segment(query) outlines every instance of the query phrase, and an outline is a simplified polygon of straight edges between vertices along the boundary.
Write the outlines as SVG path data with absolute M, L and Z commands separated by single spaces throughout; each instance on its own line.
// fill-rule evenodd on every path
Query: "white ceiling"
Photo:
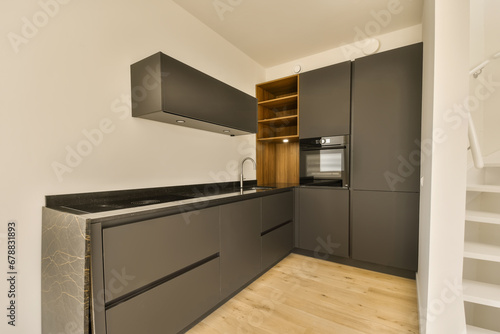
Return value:
M 423 0 L 172 0 L 175 2 L 257 62 L 267 68 L 354 42 L 360 37 L 370 37 L 395 31 L 421 23 Z

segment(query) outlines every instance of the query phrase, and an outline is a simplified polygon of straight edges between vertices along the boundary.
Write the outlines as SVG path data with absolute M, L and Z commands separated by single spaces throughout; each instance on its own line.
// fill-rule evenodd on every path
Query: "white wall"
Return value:
M 499 127 L 500 121 L 500 58 L 489 64 L 483 72 L 482 78 L 493 84 L 491 96 L 487 98 L 484 102 L 484 155 L 489 155 L 495 153 L 500 157 L 500 135 Z M 484 52 L 486 57 L 491 57 L 492 55 L 500 52 L 500 40 L 499 36 L 500 26 L 500 2 L 497 0 L 484 0 Z
M 0 12 L 1 31 L 0 52 L 1 93 L 0 152 L 2 157 L 0 195 L 0 306 L 0 333 L 40 333 L 40 286 L 41 208 L 44 204 L 44 195 L 212 182 L 225 179 L 238 180 L 235 164 L 245 156 L 255 156 L 255 136 L 231 137 L 144 120 L 131 118 L 129 104 L 130 84 L 129 65 L 160 50 L 249 94 L 255 95 L 255 83 L 265 81 L 264 69 L 169 0 L 158 1 L 120 0 L 99 1 L 60 0 L 3 1 Z M 8 220 L 16 220 L 18 225 L 18 319 L 15 328 L 7 325 L 6 234 Z M 88 149 L 89 153 L 59 180 L 51 165 L 55 162 L 66 164 L 67 147 L 75 150 L 87 140 L 82 131 L 92 131 L 106 118 L 111 130 Z M 9 32 L 25 38 L 14 48 L 9 41 Z M 37 31 L 23 27 L 26 21 L 38 23 Z M 246 175 L 256 178 L 251 166 L 247 164 Z M 52 4 L 44 9 L 53 16 L 45 15 L 40 3 Z
M 421 171 L 423 182 L 421 190 L 419 265 L 417 279 L 420 309 L 421 332 L 430 334 L 453 333 L 465 333 L 465 322 L 461 289 L 464 231 L 465 190 L 466 174 L 467 123 L 454 106 L 463 104 L 468 95 L 469 43 L 469 0 L 441 1 L 429 0 L 424 3 L 423 35 L 424 45 L 424 78 L 423 95 L 422 140 L 430 144 L 428 154 L 424 149 Z
M 271 80 L 295 74 L 293 71 L 295 65 L 301 65 L 301 73 L 322 67 L 366 56 L 363 52 L 364 41 L 355 42 L 354 37 L 360 37 L 354 34 L 352 41 L 346 41 L 344 45 L 338 48 L 331 49 L 323 52 L 272 67 L 266 69 L 266 80 Z M 414 26 L 377 36 L 366 36 L 376 38 L 380 43 L 377 52 L 381 52 L 412 44 L 422 42 L 422 24 Z

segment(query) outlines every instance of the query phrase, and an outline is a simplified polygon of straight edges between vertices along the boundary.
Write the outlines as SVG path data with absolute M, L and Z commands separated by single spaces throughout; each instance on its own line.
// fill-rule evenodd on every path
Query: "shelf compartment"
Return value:
M 297 107 L 292 105 L 280 108 L 275 108 L 271 109 L 260 106 L 258 106 L 258 121 L 291 116 L 297 116 L 298 114 Z
M 257 97 L 258 101 L 263 101 L 276 99 L 292 95 L 296 95 L 298 91 L 298 75 L 294 75 L 292 76 L 267 82 L 256 86 L 257 93 Z
M 298 120 L 296 116 L 289 117 L 284 117 L 270 120 L 262 121 L 258 122 L 258 135 L 257 139 L 262 139 L 280 137 L 298 136 Z

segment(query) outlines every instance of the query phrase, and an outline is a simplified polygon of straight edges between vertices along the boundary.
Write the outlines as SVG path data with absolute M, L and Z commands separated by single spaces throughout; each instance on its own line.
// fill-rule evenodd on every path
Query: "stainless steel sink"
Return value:
M 268 190 L 275 189 L 275 187 L 263 186 L 254 186 L 249 189 L 254 190 Z

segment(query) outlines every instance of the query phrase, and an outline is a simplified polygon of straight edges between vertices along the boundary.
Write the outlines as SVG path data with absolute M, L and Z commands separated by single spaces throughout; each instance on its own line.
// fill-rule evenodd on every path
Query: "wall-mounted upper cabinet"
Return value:
M 342 63 L 336 64 L 310 71 L 300 74 L 300 138 L 308 138 L 337 135 L 348 135 L 350 131 L 351 68 L 351 62 L 347 61 Z
M 257 99 L 251 96 L 160 52 L 131 65 L 132 105 L 132 116 L 229 135 L 242 135 L 257 132 Z

